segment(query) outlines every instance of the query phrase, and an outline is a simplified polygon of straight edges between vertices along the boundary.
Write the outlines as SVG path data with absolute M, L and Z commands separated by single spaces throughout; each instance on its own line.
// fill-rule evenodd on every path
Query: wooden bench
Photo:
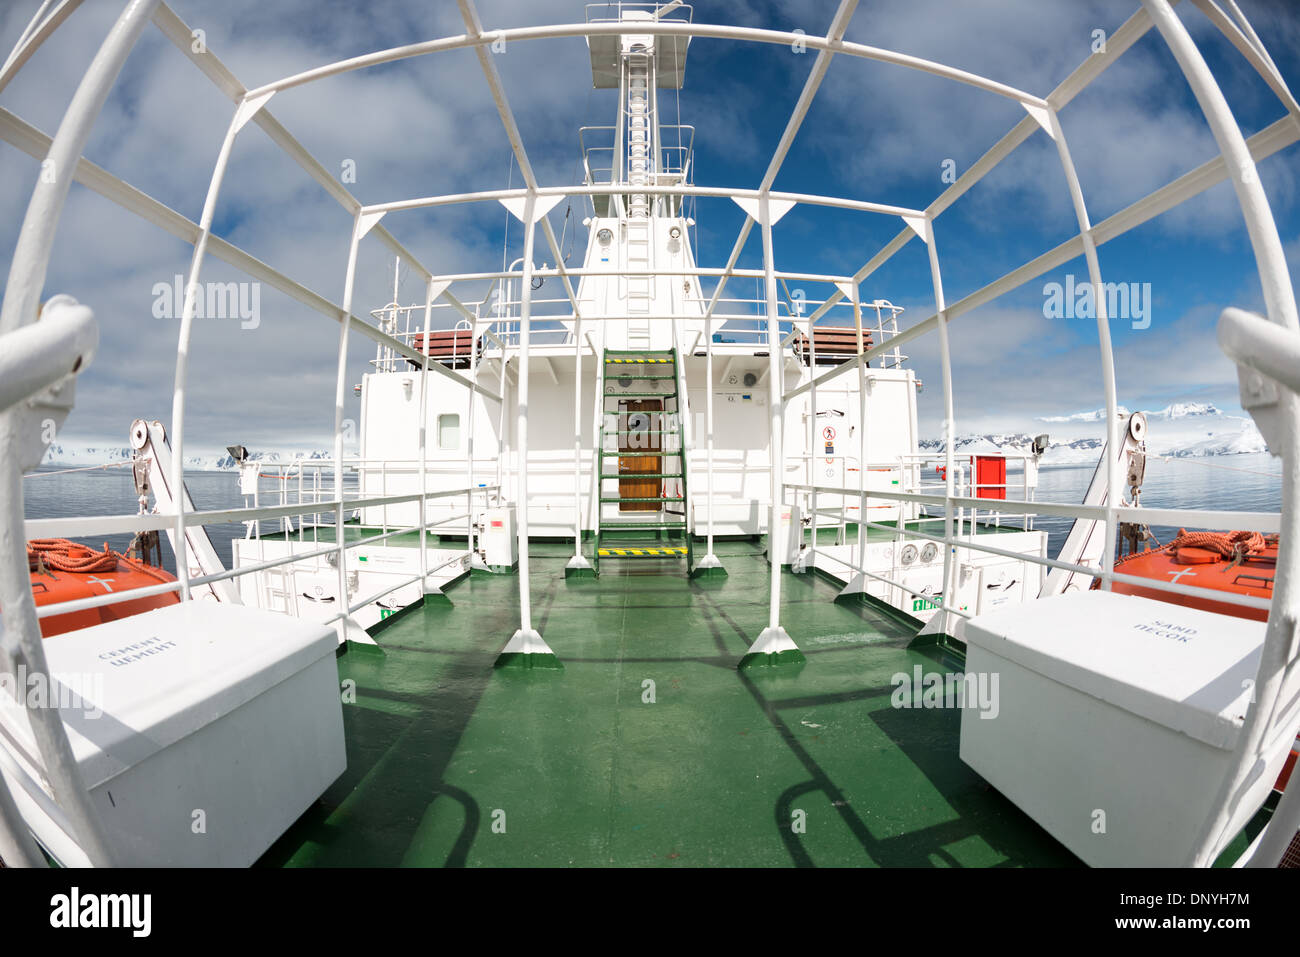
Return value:
M 427 346 L 424 333 L 417 333 L 413 335 L 411 342 L 412 347 L 446 366 L 453 368 L 468 368 L 470 364 L 470 354 L 472 339 L 471 330 L 464 330 L 450 330 L 430 331 Z M 477 344 L 478 353 L 481 357 L 484 343 L 481 336 Z M 408 362 L 414 367 L 419 368 L 421 364 L 416 360 L 408 358 Z
M 855 327 L 816 326 L 814 331 L 816 358 L 816 365 L 840 365 L 858 354 L 857 331 Z M 793 342 L 795 352 L 805 364 L 809 364 L 810 352 L 810 341 L 804 333 L 798 333 Z M 870 333 L 864 329 L 862 334 L 863 350 L 869 349 L 873 346 Z

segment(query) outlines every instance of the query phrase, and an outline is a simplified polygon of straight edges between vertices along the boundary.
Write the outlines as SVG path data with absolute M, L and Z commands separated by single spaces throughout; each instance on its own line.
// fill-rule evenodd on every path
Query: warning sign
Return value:
M 823 430 L 823 436 L 828 442 L 833 440 L 836 436 L 836 429 L 832 426 L 826 426 Z

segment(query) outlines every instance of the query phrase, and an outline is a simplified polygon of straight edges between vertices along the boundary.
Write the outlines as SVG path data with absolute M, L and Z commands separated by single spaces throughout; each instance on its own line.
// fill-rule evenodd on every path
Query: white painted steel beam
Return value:
M 202 232 L 198 224 L 82 157 L 75 166 L 74 179 L 130 212 L 192 245 L 197 242 Z M 209 235 L 208 250 L 216 257 L 320 314 L 337 321 L 342 321 L 343 310 L 339 306 L 307 287 L 293 280 L 236 246 L 214 235 Z M 47 135 L 0 106 L 0 138 L 38 160 L 48 153 L 52 139 Z M 421 363 L 421 354 L 409 345 L 390 336 L 355 315 L 348 316 L 351 329 L 417 363 Z M 500 396 L 480 386 L 473 386 L 461 376 L 438 363 L 432 371 L 499 402 Z
M 1091 55 L 1048 95 L 1045 102 L 1059 111 L 1148 32 L 1152 24 L 1146 10 L 1139 10 L 1106 40 L 1105 49 Z M 935 199 L 924 211 L 931 220 L 936 219 L 1035 132 L 1040 127 L 1031 117 L 1025 117 Z M 855 274 L 855 280 L 860 283 L 903 247 L 916 234 L 905 228 Z M 826 306 L 812 315 L 817 318 L 840 298 L 834 295 Z
M 833 43 L 824 37 L 797 32 L 674 21 L 638 22 L 636 29 L 639 34 L 747 41 L 831 52 L 890 64 L 945 78 L 1023 103 L 1045 105 L 1046 101 L 1035 95 L 987 78 L 933 61 L 871 46 L 843 41 Z M 268 83 L 251 92 L 259 93 L 289 89 L 356 70 L 429 54 L 485 45 L 543 39 L 573 38 L 625 34 L 628 28 L 620 22 L 550 25 L 494 30 L 490 32 L 442 38 L 374 52 L 321 66 Z
M 1227 176 L 1226 166 L 1221 156 L 1205 163 L 1092 227 L 1092 235 L 1098 246 L 1118 237 L 1223 181 Z M 948 322 L 1084 254 L 1082 239 L 1077 235 L 950 305 L 946 313 Z M 1250 154 L 1256 161 L 1272 155 L 1300 140 L 1300 123 L 1287 115 L 1245 141 Z M 934 329 L 937 323 L 937 316 L 931 315 L 883 343 L 874 345 L 860 361 L 867 362 Z M 819 377 L 819 386 L 852 370 L 853 362 L 848 362 Z M 806 383 L 787 393 L 787 400 L 806 392 L 810 386 Z M 1024 122 L 1035 123 L 1027 117 Z
M 1232 836 L 1227 829 L 1252 780 L 1252 772 L 1286 707 L 1284 682 L 1300 655 L 1296 641 L 1300 608 L 1300 474 L 1300 395 L 1283 389 L 1273 402 L 1252 407 L 1242 398 L 1254 417 L 1277 427 L 1270 443 L 1272 452 L 1283 457 L 1281 530 L 1272 601 L 1252 702 L 1238 737 L 1232 761 L 1187 863 L 1193 866 L 1210 866 Z M 1260 279 L 1269 320 L 1290 335 L 1300 334 L 1300 318 L 1282 244 L 1248 144 L 1205 60 L 1167 0 L 1142 0 L 1188 83 L 1215 138 L 1242 211 Z M 1293 835 L 1281 835 L 1288 844 Z
M 214 85 L 234 103 L 239 104 L 249 92 L 210 48 L 201 53 L 194 52 L 192 30 L 163 2 L 154 15 L 154 23 L 175 47 L 204 73 Z M 283 152 L 296 162 L 352 217 L 362 205 L 344 185 L 311 155 L 267 109 L 259 110 L 253 120 Z M 375 235 L 423 279 L 429 280 L 431 273 L 411 252 L 383 227 L 374 230 Z M 474 314 L 449 292 L 444 291 L 443 296 L 463 317 L 472 319 Z
M 55 175 L 38 179 L 27 209 L 11 263 L 0 314 L 0 337 L 10 335 L 37 320 L 51 253 L 71 182 L 67 172 L 76 168 L 94 125 L 125 62 L 155 8 L 157 0 L 140 0 L 126 5 L 84 73 L 44 159 Z M 0 667 L 15 674 L 20 667 L 36 680 L 49 683 L 48 669 L 22 546 L 15 535 L 25 522 L 19 456 L 7 454 L 0 456 L 0 542 L 8 560 L 0 562 L 0 607 L 4 607 L 4 631 L 0 638 Z M 73 837 L 92 864 L 110 865 L 112 856 L 98 812 L 91 800 L 57 708 L 29 705 L 26 711 L 55 800 L 73 825 Z M 10 450 L 20 447 L 26 417 L 13 408 L 0 413 L 0 447 Z

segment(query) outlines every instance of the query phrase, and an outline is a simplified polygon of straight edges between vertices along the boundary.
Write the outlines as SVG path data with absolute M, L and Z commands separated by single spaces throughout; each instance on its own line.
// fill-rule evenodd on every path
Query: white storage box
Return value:
M 51 674 L 64 690 L 59 705 L 76 759 L 108 836 L 114 864 L 129 866 L 246 866 L 254 862 L 345 770 L 346 762 L 334 629 L 267 611 L 226 603 L 187 602 L 49 639 L 44 644 Z M 40 788 L 38 752 L 23 709 L 0 691 L 8 781 L 25 817 L 45 847 L 64 863 L 78 863 Z
M 1265 624 L 1100 590 L 1038 600 L 976 617 L 966 622 L 967 674 L 998 676 L 996 718 L 984 718 L 973 708 L 962 711 L 960 757 L 1086 863 L 1095 866 L 1180 866 L 1185 864 L 1222 782 L 1250 700 L 1264 636 Z M 1288 751 L 1281 745 L 1260 771 L 1231 826 L 1234 834 L 1263 803 Z

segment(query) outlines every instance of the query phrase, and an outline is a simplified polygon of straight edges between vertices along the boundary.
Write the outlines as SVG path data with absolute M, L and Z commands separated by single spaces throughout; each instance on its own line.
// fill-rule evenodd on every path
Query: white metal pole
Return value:
M 707 531 L 706 560 L 714 557 L 714 512 L 715 508 L 714 495 L 715 444 L 714 425 L 714 372 L 713 357 L 712 312 L 706 316 L 706 407 L 707 429 Z
M 339 615 L 337 628 L 340 644 L 348 638 L 347 627 L 349 622 L 346 562 L 343 444 L 348 348 L 351 309 L 354 287 L 357 253 L 361 239 L 364 234 L 363 215 L 359 211 L 354 221 L 345 276 L 345 283 L 337 354 L 334 450 L 335 522 Z
M 574 342 L 575 346 L 574 424 L 574 502 L 575 506 L 574 525 L 575 530 L 574 561 L 582 560 L 581 544 L 582 538 L 581 481 L 581 455 L 582 433 L 581 423 L 582 371 L 582 363 L 581 314 L 575 312 Z
M 1279 389 L 1273 412 L 1275 432 L 1269 444 L 1282 458 L 1282 510 L 1274 592 L 1252 703 L 1239 736 L 1233 758 L 1188 862 L 1194 866 L 1209 866 L 1230 836 L 1226 830 L 1240 803 L 1267 735 L 1278 730 L 1270 727 L 1283 690 L 1284 679 L 1295 663 L 1297 623 L 1300 618 L 1300 469 L 1300 395 Z M 1300 318 L 1282 244 L 1255 165 L 1237 122 L 1197 47 L 1166 0 L 1142 0 L 1184 74 L 1217 142 L 1241 207 L 1258 268 L 1269 320 L 1293 333 L 1300 332 Z M 1274 856 L 1291 841 L 1293 834 L 1266 834 L 1263 860 Z
M 954 535 L 953 504 L 955 476 L 954 446 L 955 442 L 955 419 L 950 346 L 947 327 L 946 306 L 932 221 L 927 218 L 924 222 L 924 239 L 928 251 L 936 309 L 944 398 L 945 470 L 945 550 L 943 578 L 943 608 L 938 614 L 943 621 L 943 632 L 950 635 L 953 627 L 947 609 L 955 606 L 957 598 L 956 540 Z
M 862 357 L 866 351 L 862 328 L 859 287 L 853 283 L 851 290 L 858 352 L 859 432 L 859 518 L 857 530 L 858 568 L 866 568 L 866 527 L 868 507 L 866 489 L 867 459 L 867 389 L 866 362 Z M 864 589 L 866 584 L 865 579 L 862 584 Z
M 706 554 L 696 565 L 693 573 L 698 576 L 726 577 L 726 571 L 714 553 L 714 469 L 715 465 L 714 446 L 714 371 L 713 358 L 712 307 L 704 314 L 706 348 L 705 383 L 706 453 L 706 503 L 707 507 L 706 530 Z M 722 279 L 717 290 L 720 291 Z
M 507 380 L 507 362 L 506 339 L 498 338 L 501 351 L 500 360 L 499 393 L 501 397 L 498 415 L 498 448 L 496 470 L 497 499 L 499 503 L 507 493 L 505 478 L 505 465 L 508 455 L 506 390 Z M 503 324 L 498 324 L 498 328 L 503 330 Z
M 815 561 L 819 523 L 817 485 L 814 475 L 816 466 L 815 454 L 817 449 L 817 394 L 815 384 L 809 393 L 808 416 L 809 420 L 808 429 L 809 442 L 808 449 L 808 484 L 814 487 L 810 495 L 811 513 L 811 543 L 809 547 L 808 566 L 815 570 Z M 808 325 L 809 365 L 812 377 L 815 382 L 816 363 L 815 340 L 815 323 L 810 317 Z
M 563 667 L 531 622 L 529 543 L 528 453 L 529 373 L 533 256 L 535 242 L 537 197 L 535 192 L 530 190 L 523 206 L 523 219 L 525 224 L 524 257 L 521 280 L 519 336 L 520 360 L 517 390 L 517 513 L 520 625 L 497 660 L 497 665 L 550 668 Z
M 780 586 L 784 546 L 781 517 L 784 485 L 783 430 L 784 370 L 779 324 L 772 232 L 773 218 L 769 199 L 765 194 L 759 201 L 757 212 L 762 231 L 766 287 L 769 358 L 769 425 L 770 433 L 771 505 L 768 524 L 768 555 L 770 564 L 769 623 L 757 637 L 739 664 L 742 669 L 760 665 L 804 662 L 804 657 L 780 623 Z
M 1106 298 L 1092 227 L 1078 176 L 1057 113 L 1049 110 L 1046 114 L 1046 130 L 1055 140 L 1076 215 L 1093 293 L 1093 302 L 1098 332 L 1107 422 L 1106 429 L 1106 501 L 1107 515 L 1104 530 L 1101 589 L 1111 590 L 1112 584 L 1109 574 L 1113 572 L 1115 559 L 1119 502 L 1121 493 L 1120 460 L 1125 441 L 1119 418 L 1113 350 Z
M 477 401 L 476 393 L 471 388 L 467 393 L 466 439 L 467 473 L 467 561 L 472 565 L 474 552 L 474 523 L 475 429 L 475 412 Z M 476 384 L 478 372 L 478 329 L 476 320 L 470 320 L 470 381 Z
M 537 196 L 530 192 L 524 207 L 525 234 L 520 292 L 520 359 L 517 392 L 516 454 L 517 487 L 518 491 L 516 499 L 519 565 L 520 630 L 526 633 L 532 632 L 528 544 L 529 536 L 528 456 L 529 452 L 528 433 L 529 398 L 530 344 L 533 257 L 536 232 L 534 217 Z
M 594 575 L 591 563 L 582 555 L 582 541 L 583 527 L 581 467 L 582 463 L 582 316 L 574 300 L 574 345 L 575 349 L 573 427 L 574 469 L 573 473 L 574 495 L 574 552 L 565 569 L 566 577 Z M 600 459 L 598 448 L 593 454 L 593 474 L 598 474 Z
M 784 375 L 780 337 L 772 232 L 769 200 L 760 200 L 762 221 L 761 225 L 764 262 L 769 355 L 769 428 L 770 432 L 771 500 L 768 549 L 771 568 L 769 596 L 769 628 L 780 628 L 780 584 L 785 542 L 781 540 L 781 516 L 784 488 L 784 459 L 783 438 L 784 420 L 782 404 L 783 380 Z
M 419 402 L 419 458 L 420 478 L 418 483 L 421 493 L 419 504 L 419 560 L 421 579 L 421 595 L 428 593 L 427 528 L 427 474 L 427 454 L 428 398 L 427 383 L 430 358 L 431 313 L 434 294 L 434 283 L 431 278 L 426 285 L 426 303 L 424 313 L 424 327 L 422 343 L 423 360 L 420 379 Z M 474 392 L 469 390 L 470 402 L 474 400 Z
M 91 62 L 70 103 L 45 159 L 55 176 L 41 178 L 34 189 L 12 259 L 0 315 L 0 335 L 11 334 L 36 320 L 57 228 L 75 171 L 93 126 L 126 59 L 157 6 L 157 0 L 128 4 Z M 12 409 L 0 414 L 0 443 L 7 451 L 0 458 L 0 545 L 10 561 L 0 561 L 0 603 L 4 610 L 4 631 L 0 638 L 0 667 L 17 669 L 22 666 L 30 679 L 48 679 L 48 671 L 29 577 L 22 556 L 24 513 L 19 456 L 10 451 L 20 444 L 14 432 L 25 428 L 21 409 Z M 89 796 L 57 708 L 29 707 L 27 713 L 55 799 L 73 824 L 74 837 L 93 864 L 108 865 L 112 859 L 98 814 Z

